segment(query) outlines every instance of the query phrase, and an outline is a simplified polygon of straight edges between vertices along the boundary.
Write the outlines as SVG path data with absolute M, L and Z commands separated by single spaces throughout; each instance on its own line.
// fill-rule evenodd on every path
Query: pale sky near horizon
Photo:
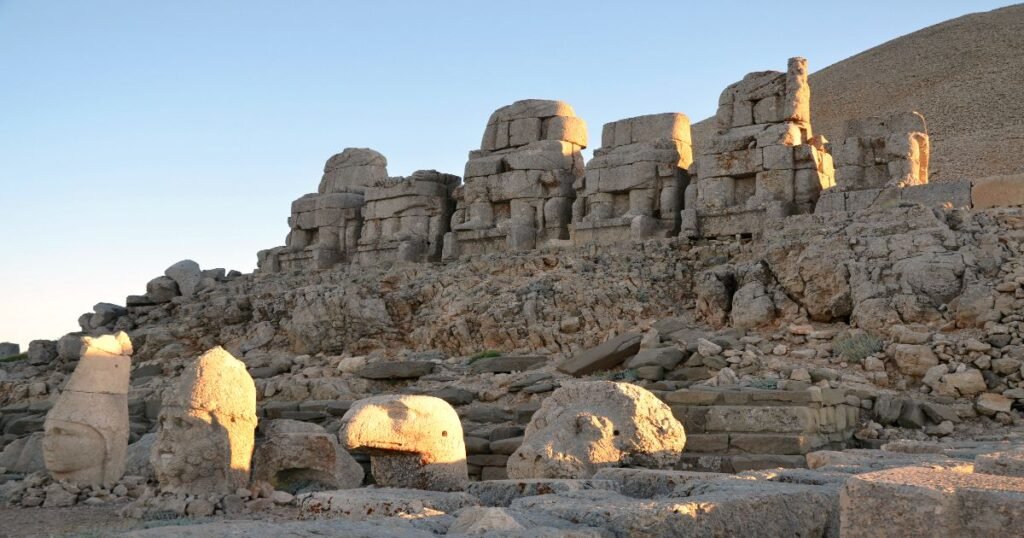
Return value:
M 77 330 L 77 317 L 98 302 L 124 303 L 126 295 L 144 293 L 146 282 L 180 259 L 191 258 L 205 268 L 254 270 L 257 251 L 283 244 L 291 200 L 316 189 L 325 159 L 346 147 L 373 147 L 387 156 L 391 176 L 429 167 L 461 175 L 467 152 L 477 147 L 488 116 L 496 108 L 523 98 L 565 99 L 588 124 L 592 148 L 599 145 L 601 125 L 617 119 L 656 112 L 683 111 L 695 122 L 713 114 L 720 90 L 752 70 L 785 70 L 787 57 L 801 55 L 814 71 L 897 37 L 960 15 L 1010 5 L 999 1 L 868 1 L 810 5 L 804 2 L 606 2 L 358 2 L 178 2 L 0 0 L 0 205 L 5 213 L 0 223 L 0 340 L 22 344 Z

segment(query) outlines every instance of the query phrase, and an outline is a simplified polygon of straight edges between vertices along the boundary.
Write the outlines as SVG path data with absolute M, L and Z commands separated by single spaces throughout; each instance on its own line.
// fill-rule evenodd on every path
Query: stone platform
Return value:
M 740 388 L 709 388 L 685 389 L 665 394 L 664 399 L 671 407 L 676 418 L 682 422 L 687 432 L 686 448 L 677 469 L 719 472 L 738 472 L 778 467 L 806 467 L 805 454 L 816 450 L 845 448 L 851 439 L 859 416 L 860 408 L 847 404 L 845 391 L 813 387 L 803 390 L 768 390 Z

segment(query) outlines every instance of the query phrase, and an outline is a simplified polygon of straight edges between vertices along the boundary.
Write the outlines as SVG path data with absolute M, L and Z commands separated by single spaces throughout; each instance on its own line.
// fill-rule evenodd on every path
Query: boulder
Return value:
M 938 359 L 929 346 L 925 345 L 901 344 L 895 344 L 892 351 L 892 355 L 898 369 L 902 374 L 918 377 L 923 377 L 931 367 L 935 366 L 939 363 Z
M 464 490 L 468 482 L 465 446 L 461 422 L 452 406 L 438 398 L 418 395 L 382 395 L 356 401 L 343 417 L 338 439 L 347 450 L 370 452 L 371 471 L 376 482 L 382 486 L 444 491 Z
M 158 304 L 170 302 L 173 298 L 181 295 L 177 282 L 173 279 L 166 276 L 159 276 L 149 281 L 146 286 L 146 296 L 149 301 L 155 304 Z
M 634 385 L 604 381 L 570 383 L 553 392 L 534 415 L 526 429 L 524 442 L 507 461 L 509 478 L 590 478 L 599 468 L 631 466 L 658 468 L 670 467 L 678 461 L 686 441 L 683 426 L 674 418 L 670 408 L 650 392 Z
M 28 363 L 34 365 L 39 365 L 48 364 L 58 357 L 56 345 L 56 341 L 46 340 L 34 340 L 29 343 L 27 354 Z
M 260 428 L 264 439 L 255 449 L 252 460 L 252 480 L 268 482 L 276 489 L 294 494 L 314 490 L 332 490 L 357 488 L 363 483 L 364 470 L 339 444 L 336 437 L 319 425 L 287 419 L 278 419 L 261 423 Z
M 165 269 L 165 276 L 173 280 L 177 285 L 182 296 L 190 297 L 194 295 L 203 277 L 200 267 L 195 261 L 189 260 L 182 260 Z

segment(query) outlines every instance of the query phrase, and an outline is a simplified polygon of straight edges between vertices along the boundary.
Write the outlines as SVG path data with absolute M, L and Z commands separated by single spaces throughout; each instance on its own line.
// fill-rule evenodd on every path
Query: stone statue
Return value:
M 65 480 L 84 485 L 111 485 L 121 478 L 124 472 L 129 430 L 127 395 L 129 384 L 132 344 L 124 332 L 95 338 L 82 336 L 81 358 L 67 385 L 48 414 L 44 425 L 43 456 L 46 467 L 54 479 Z
M 183 372 L 178 387 L 165 396 L 159 419 L 160 429 L 151 454 L 151 463 L 162 490 L 177 493 L 202 494 L 226 494 L 248 485 L 256 422 L 256 395 L 255 386 L 244 364 L 219 346 L 201 356 Z

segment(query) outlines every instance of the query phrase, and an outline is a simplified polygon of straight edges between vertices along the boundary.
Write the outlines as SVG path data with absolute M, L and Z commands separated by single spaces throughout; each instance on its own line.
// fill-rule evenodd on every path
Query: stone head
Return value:
M 527 427 L 523 444 L 508 460 L 509 476 L 513 478 L 590 478 L 600 467 L 641 466 L 656 468 L 669 466 L 677 461 L 685 443 L 685 435 L 682 425 L 673 417 L 669 408 L 648 391 L 630 384 L 599 381 L 574 383 L 561 387 L 544 402 Z

